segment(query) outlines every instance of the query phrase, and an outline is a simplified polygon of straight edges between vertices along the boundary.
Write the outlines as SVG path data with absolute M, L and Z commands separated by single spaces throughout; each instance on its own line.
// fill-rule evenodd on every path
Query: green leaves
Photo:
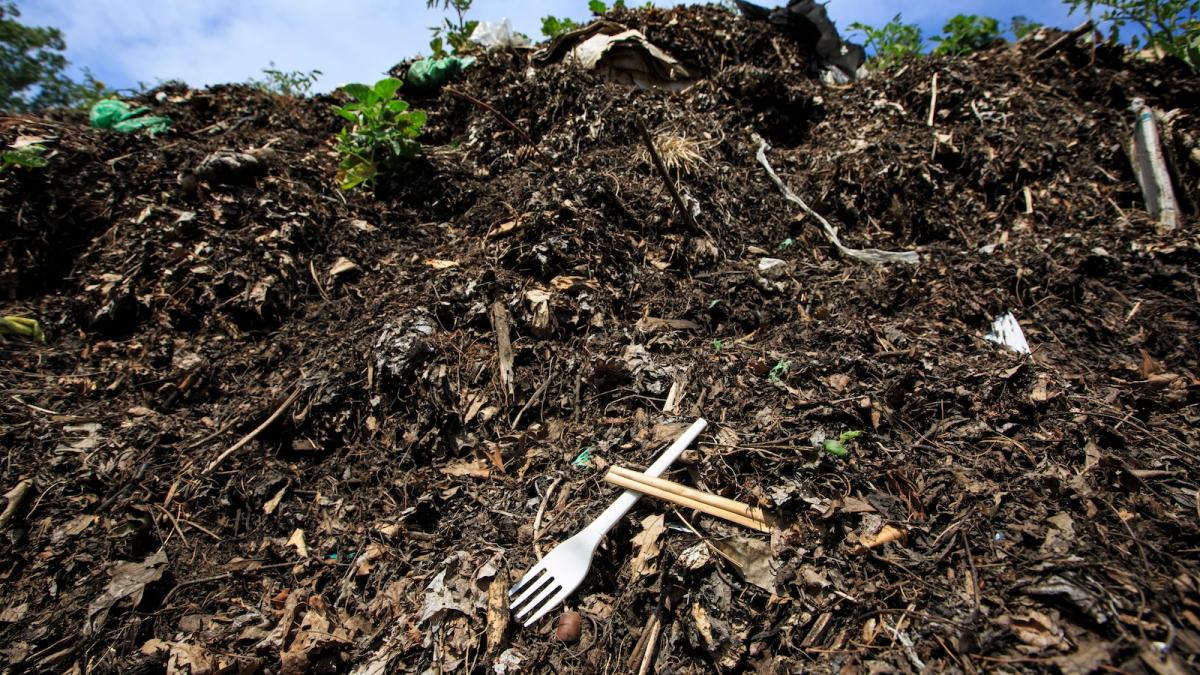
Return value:
M 897 14 L 890 22 L 879 28 L 857 22 L 850 24 L 850 29 L 864 33 L 864 46 L 868 49 L 874 48 L 874 55 L 872 61 L 874 68 L 884 70 L 898 66 L 908 59 L 920 55 L 924 44 L 921 30 L 917 24 L 903 24 L 901 15 Z
M 340 158 L 337 179 L 342 190 L 349 190 L 364 184 L 372 185 L 379 173 L 392 167 L 401 160 L 415 156 L 420 150 L 418 138 L 427 118 L 423 111 L 410 111 L 408 102 L 394 98 L 403 83 L 398 79 L 389 77 L 379 81 L 372 86 L 356 83 L 344 85 L 341 89 L 355 100 L 334 110 L 350 124 L 339 132 L 337 148 Z
M 589 0 L 588 7 L 590 11 L 596 14 L 602 14 L 606 12 L 608 8 L 605 2 L 601 0 Z
M 1200 0 L 1065 0 L 1073 12 L 1083 6 L 1090 17 L 1097 7 L 1102 8 L 1098 21 L 1109 25 L 1109 40 L 1115 43 L 1121 41 L 1121 31 L 1128 26 L 1133 28 L 1134 35 L 1129 38 L 1130 46 L 1135 49 L 1143 44 L 1147 48 L 1160 48 L 1167 54 L 1183 61 L 1193 69 L 1200 69 L 1200 20 L 1196 17 L 1200 12 Z
M 541 33 L 548 38 L 553 38 L 577 28 L 578 24 L 569 18 L 560 18 L 553 16 L 544 16 L 542 19 Z
M 939 45 L 933 51 L 933 55 L 957 55 L 966 54 L 986 47 L 1002 36 L 999 23 L 995 18 L 958 14 L 950 19 L 943 27 L 943 35 L 931 39 Z
M 842 433 L 837 439 L 826 439 L 823 443 L 823 450 L 829 454 L 840 458 L 848 456 L 849 452 L 845 444 L 859 438 L 863 432 L 855 430 Z
M 11 167 L 34 168 L 43 168 L 49 163 L 44 156 L 46 149 L 43 145 L 31 144 L 7 150 L 0 154 L 0 174 Z

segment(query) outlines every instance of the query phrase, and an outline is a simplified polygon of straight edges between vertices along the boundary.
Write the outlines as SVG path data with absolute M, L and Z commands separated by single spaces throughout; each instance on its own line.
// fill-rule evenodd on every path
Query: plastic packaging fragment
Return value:
M 145 115 L 151 108 L 145 107 L 132 108 L 124 101 L 113 99 L 104 99 L 93 105 L 89 112 L 90 123 L 93 128 L 113 130 L 122 133 L 133 133 L 140 130 L 145 129 L 152 135 L 164 132 L 169 128 L 172 122 L 169 117 Z
M 992 331 L 983 337 L 987 340 L 1005 346 L 1014 351 L 1023 354 L 1031 353 L 1027 340 L 1013 313 L 1009 312 L 993 320 Z
M 476 62 L 475 57 L 448 56 L 441 58 L 427 58 L 416 61 L 410 66 L 405 79 L 408 84 L 417 88 L 435 88 L 455 79 Z
M 515 32 L 509 19 L 505 17 L 498 22 L 484 21 L 479 22 L 469 38 L 473 42 L 490 50 L 500 48 L 522 48 L 530 46 L 530 40 L 525 36 Z

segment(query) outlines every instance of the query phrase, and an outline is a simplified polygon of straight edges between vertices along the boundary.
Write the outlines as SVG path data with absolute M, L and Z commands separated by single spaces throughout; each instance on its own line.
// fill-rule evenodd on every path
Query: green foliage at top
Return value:
M 316 69 L 306 72 L 297 70 L 289 71 L 282 71 L 276 68 L 274 61 L 270 61 L 268 68 L 261 69 L 265 77 L 259 80 L 251 79 L 248 83 L 264 91 L 279 95 L 300 97 L 307 96 L 316 82 L 323 73 Z
M 67 48 L 62 33 L 58 28 L 26 26 L 19 22 L 20 12 L 12 1 L 0 1 L 0 112 L 20 112 L 51 107 L 77 105 L 82 94 L 81 86 L 64 75 L 68 62 L 62 52 Z
M 344 191 L 364 184 L 373 185 L 378 174 L 394 167 L 398 162 L 416 155 L 421 150 L 417 139 L 426 121 L 426 114 L 422 111 L 410 111 L 408 103 L 395 97 L 402 84 L 401 80 L 386 77 L 372 86 L 356 83 L 343 86 L 342 90 L 356 100 L 335 110 L 350 124 L 339 133 L 337 148 L 340 157 L 338 183 Z
M 850 24 L 850 29 L 863 32 L 865 48 L 874 50 L 873 67 L 877 69 L 888 69 L 896 66 L 908 59 L 920 55 L 923 47 L 922 31 L 918 25 L 902 23 L 901 15 L 897 14 L 890 22 L 879 28 L 858 22 Z
M 1043 24 L 1031 20 L 1024 16 L 1014 16 L 1011 21 L 1010 30 L 1018 40 L 1023 38 L 1037 30 L 1043 27 Z
M 1158 48 L 1167 54 L 1183 60 L 1194 69 L 1200 68 L 1200 4 L 1200 0 L 1064 0 L 1073 12 L 1083 7 L 1090 16 L 1100 7 L 1099 21 L 1109 24 L 1111 42 L 1120 42 L 1122 31 L 1131 28 L 1136 32 L 1128 38 L 1130 45 L 1136 49 L 1140 47 Z
M 589 0 L 588 5 L 589 10 L 596 14 L 604 14 L 610 9 L 622 9 L 626 8 L 625 0 L 615 0 L 611 6 L 607 5 L 603 0 Z M 644 6 L 648 8 L 652 6 L 652 2 L 647 2 Z
M 434 9 L 439 7 L 444 10 L 453 10 L 455 14 L 455 20 L 445 16 L 442 25 L 429 28 L 433 36 L 429 44 L 432 56 L 436 58 L 442 58 L 452 53 L 458 54 L 467 50 L 471 47 L 470 36 L 478 25 L 478 20 L 466 20 L 466 14 L 471 8 L 472 0 L 426 0 L 427 8 Z
M 579 26 L 576 22 L 569 18 L 560 18 L 553 16 L 544 16 L 542 19 L 541 33 L 548 38 L 553 38 L 559 35 L 573 30 Z
M 943 27 L 943 35 L 931 39 L 939 44 L 933 51 L 933 55 L 960 55 L 983 49 L 1002 36 L 1002 31 L 996 18 L 959 14 L 950 19 Z

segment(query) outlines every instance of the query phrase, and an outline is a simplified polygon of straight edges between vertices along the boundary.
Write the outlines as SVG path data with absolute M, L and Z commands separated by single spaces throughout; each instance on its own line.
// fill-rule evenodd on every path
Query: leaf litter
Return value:
M 56 153 L 42 169 L 0 175 L 0 204 L 14 217 L 0 246 L 0 315 L 35 317 L 47 342 L 4 340 L 0 428 L 6 454 L 1 644 L 11 670 L 97 672 L 598 672 L 634 661 L 678 672 L 984 670 L 1184 669 L 1200 657 L 1197 479 L 1200 314 L 1196 314 L 1197 78 L 1168 61 L 1126 60 L 1117 48 L 1067 46 L 1048 59 L 1035 58 L 1055 32 L 962 57 L 930 58 L 845 86 L 824 86 L 809 76 L 813 47 L 713 7 L 611 11 L 608 16 L 676 59 L 695 81 L 686 91 L 637 90 L 517 50 L 490 50 L 452 86 L 509 118 L 445 91 L 403 92 L 427 115 L 423 155 L 378 178 L 375 192 L 339 192 L 330 151 L 344 97 L 280 98 L 238 84 L 195 90 L 168 84 L 133 101 L 175 121 L 157 138 L 100 133 L 68 115 L 4 118 L 5 139 L 54 136 Z M 596 467 L 645 465 L 677 427 L 701 415 L 715 422 L 669 477 L 775 512 L 784 525 L 769 536 L 727 531 L 719 522 L 645 500 L 608 536 L 586 581 L 563 609 L 581 615 L 579 642 L 558 643 L 552 616 L 529 630 L 508 622 L 506 585 L 598 514 L 615 497 Z M 1181 206 L 1179 227 L 1167 233 L 1148 215 L 1127 154 L 1134 97 L 1157 111 Z M 639 140 L 641 123 L 669 161 L 677 203 Z M 865 430 L 838 458 L 820 448 L 848 430 Z M 804 208 L 788 199 L 757 158 L 767 144 L 771 171 Z

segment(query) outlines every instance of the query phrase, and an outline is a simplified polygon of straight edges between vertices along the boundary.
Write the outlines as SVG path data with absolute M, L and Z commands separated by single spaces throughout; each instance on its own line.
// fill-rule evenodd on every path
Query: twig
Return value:
M 272 413 L 270 417 L 248 434 L 224 451 L 202 470 L 201 474 L 206 475 L 212 472 L 226 459 L 251 441 L 278 419 L 299 396 L 303 390 L 298 384 L 292 394 Z
M 155 506 L 169 519 L 173 526 L 174 532 L 180 536 L 185 546 L 190 546 L 188 539 L 179 526 L 178 519 L 165 508 L 156 504 Z M 166 543 L 164 539 L 164 544 Z
M 1055 53 L 1065 45 L 1076 40 L 1084 34 L 1093 29 L 1094 25 L 1091 19 L 1061 37 L 1036 54 L 1034 58 L 1038 60 L 1043 59 Z
M 542 151 L 540 147 L 535 143 L 528 133 L 519 127 L 511 120 L 497 109 L 489 104 L 464 92 L 459 91 L 453 88 L 445 87 L 444 92 L 472 103 L 494 114 L 505 124 L 523 138 L 528 145 L 532 146 L 541 158 L 548 164 L 553 165 L 552 159 Z
M 641 660 L 638 675 L 648 675 L 654 659 L 657 653 L 657 643 L 661 631 L 662 623 L 657 613 L 652 618 L 651 622 L 648 627 L 649 632 L 643 654 Z
M 664 183 L 676 206 L 693 232 L 701 232 L 708 235 L 699 225 L 691 212 L 686 206 L 674 182 L 671 178 L 655 146 L 647 128 L 640 118 L 635 118 L 641 137 L 648 150 L 657 172 Z
M 540 535 L 540 531 L 541 523 L 546 507 L 553 492 L 562 481 L 564 479 L 560 476 L 555 479 L 549 487 L 545 495 L 537 513 L 533 525 L 533 539 L 535 551 L 539 560 L 542 560 L 543 555 L 537 541 Z
M 937 104 L 938 86 L 938 73 L 934 72 L 931 83 L 931 96 L 930 107 L 926 125 L 933 128 L 934 122 Z
M 22 480 L 11 490 L 4 495 L 7 499 L 7 504 L 4 510 L 0 515 L 0 531 L 5 530 L 23 507 L 31 493 L 33 485 L 33 480 L 28 478 Z
M 759 146 L 756 156 L 759 162 L 763 166 L 772 182 L 779 188 L 785 198 L 801 207 L 804 211 L 819 221 L 827 238 L 842 254 L 855 259 L 875 264 L 898 262 L 909 264 L 919 264 L 920 258 L 916 252 L 893 252 L 876 249 L 857 249 L 846 247 L 841 243 L 836 230 L 825 218 L 811 208 L 785 185 L 770 165 L 766 157 L 766 152 L 770 147 L 765 140 L 753 133 L 752 139 L 758 142 Z

